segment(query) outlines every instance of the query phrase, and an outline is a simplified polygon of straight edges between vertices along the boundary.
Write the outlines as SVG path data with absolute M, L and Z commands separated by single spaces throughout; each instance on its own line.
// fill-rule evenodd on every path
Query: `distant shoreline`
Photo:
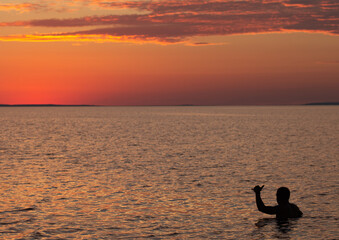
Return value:
M 316 102 L 312 103 L 307 103 L 303 105 L 319 106 L 328 106 L 333 105 L 331 106 L 335 105 L 339 105 L 339 102 Z
M 156 107 L 160 107 L 164 106 L 169 107 L 181 107 L 212 106 L 335 106 L 339 105 L 339 102 L 314 102 L 312 103 L 299 104 L 279 105 L 197 105 L 191 104 L 171 105 L 92 105 L 84 104 L 76 105 L 56 104 L 0 104 L 0 107 L 145 107 L 153 106 Z

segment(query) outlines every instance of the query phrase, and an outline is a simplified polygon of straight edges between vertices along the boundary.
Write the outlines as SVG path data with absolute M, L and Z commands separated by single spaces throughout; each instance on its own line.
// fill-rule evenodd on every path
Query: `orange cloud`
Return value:
M 46 7 L 46 6 L 41 4 L 25 3 L 21 3 L 23 4 L 0 4 L 0 11 L 15 11 L 24 12 L 38 10 L 47 8 Z
M 162 38 L 148 37 L 144 37 L 128 35 L 124 36 L 114 36 L 106 34 L 49 34 L 51 35 L 46 34 L 42 34 L 38 35 L 31 34 L 29 35 L 18 35 L 4 36 L 0 36 L 0 41 L 15 42 L 93 42 L 97 43 L 112 42 L 122 42 L 141 43 L 145 43 L 168 44 L 172 42 L 168 39 L 165 42 Z M 172 41 L 174 43 L 178 41 Z
M 27 21 L 5 22 L 0 23 L 0 26 L 23 26 L 56 28 L 61 27 L 84 27 L 95 26 L 96 29 L 67 32 L 59 34 L 47 33 L 43 35 L 36 35 L 36 40 L 41 41 L 42 36 L 51 36 L 54 40 L 59 35 L 61 39 L 69 37 L 74 40 L 79 39 L 96 39 L 102 35 L 105 42 L 109 36 L 113 39 L 122 39 L 126 40 L 135 39 L 145 41 L 168 42 L 168 43 L 185 41 L 193 37 L 202 36 L 279 32 L 293 31 L 310 32 L 320 32 L 330 34 L 339 34 L 339 3 L 333 0 L 292 0 L 240 1 L 218 0 L 205 1 L 191 0 L 183 1 L 175 0 L 153 1 L 117 1 L 85 0 L 81 2 L 96 4 L 104 8 L 126 8 L 137 9 L 146 13 L 118 15 L 90 16 L 78 18 L 58 19 L 44 19 Z M 20 39 L 33 39 L 31 35 Z M 80 38 L 81 34 L 85 37 Z

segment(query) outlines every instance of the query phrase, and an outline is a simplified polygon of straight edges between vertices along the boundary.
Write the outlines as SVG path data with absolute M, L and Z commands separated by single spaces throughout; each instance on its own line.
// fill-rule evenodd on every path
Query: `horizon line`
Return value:
M 339 105 L 339 101 L 337 102 L 312 102 L 296 104 L 290 103 L 292 104 L 209 104 L 205 105 L 201 104 L 180 104 L 174 105 L 170 104 L 148 105 L 147 104 L 143 105 L 109 105 L 87 104 L 0 104 L 0 107 L 148 107 L 175 106 L 193 106 L 246 106 L 300 106 L 307 105 L 311 106 L 322 105 Z

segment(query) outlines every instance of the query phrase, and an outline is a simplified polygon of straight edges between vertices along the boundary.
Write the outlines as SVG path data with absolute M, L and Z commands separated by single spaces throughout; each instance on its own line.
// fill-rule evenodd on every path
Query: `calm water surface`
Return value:
M 207 239 L 339 239 L 338 170 L 339 107 L 303 107 L 135 107 L 45 108 L 0 108 L 0 239 Z M 280 185 L 291 188 L 291 202 L 297 203 L 304 214 L 303 218 L 279 224 L 275 219 L 256 210 L 254 194 L 250 189 L 258 184 L 266 184 L 261 197 L 267 205 L 275 205 L 275 191 Z

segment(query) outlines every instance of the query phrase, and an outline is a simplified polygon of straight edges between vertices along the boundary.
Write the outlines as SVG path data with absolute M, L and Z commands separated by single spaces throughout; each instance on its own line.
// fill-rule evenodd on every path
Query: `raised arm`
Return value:
M 263 189 L 264 185 L 261 187 L 257 185 L 257 186 L 252 189 L 255 192 L 256 196 L 256 203 L 258 210 L 264 213 L 269 214 L 276 214 L 276 207 L 269 206 L 265 206 L 261 198 L 261 190 Z

